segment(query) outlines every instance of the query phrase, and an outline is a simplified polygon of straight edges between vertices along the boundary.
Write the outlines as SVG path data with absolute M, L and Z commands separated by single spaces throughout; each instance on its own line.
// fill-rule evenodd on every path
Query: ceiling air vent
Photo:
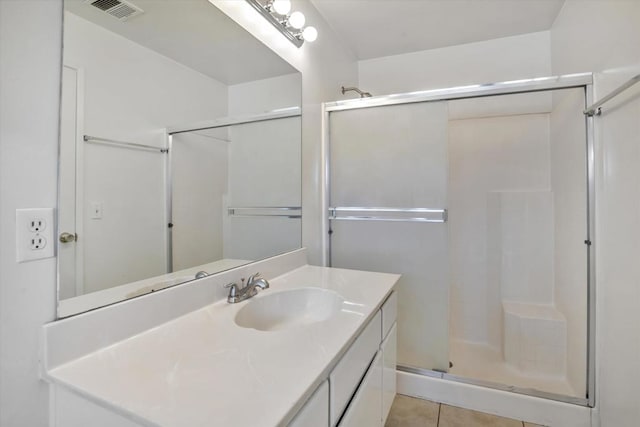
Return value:
M 121 0 L 85 0 L 86 2 L 99 9 L 122 21 L 125 21 L 133 17 L 143 13 L 143 10 L 136 6 L 128 2 Z

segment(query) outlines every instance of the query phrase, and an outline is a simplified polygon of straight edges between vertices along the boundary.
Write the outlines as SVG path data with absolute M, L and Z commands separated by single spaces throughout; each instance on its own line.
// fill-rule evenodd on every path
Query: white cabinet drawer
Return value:
M 382 418 L 384 423 L 387 418 L 396 394 L 396 380 L 397 344 L 397 327 L 395 323 L 392 327 L 390 332 L 383 342 L 381 347 L 383 360 L 382 381 Z
M 294 419 L 289 423 L 288 427 L 329 427 L 329 389 L 328 382 L 326 379 L 318 388 L 296 415 Z
M 378 350 L 381 342 L 381 313 L 379 310 L 374 317 L 338 363 L 329 376 L 330 386 L 330 416 L 331 426 L 335 426 L 345 409 L 362 378 L 371 361 Z
M 395 323 L 397 318 L 397 292 L 393 291 L 382 306 L 382 335 L 383 339 L 386 337 Z
M 340 423 L 340 427 L 382 427 L 382 395 L 381 391 L 382 383 L 382 353 L 378 352 L 358 390 L 344 416 Z

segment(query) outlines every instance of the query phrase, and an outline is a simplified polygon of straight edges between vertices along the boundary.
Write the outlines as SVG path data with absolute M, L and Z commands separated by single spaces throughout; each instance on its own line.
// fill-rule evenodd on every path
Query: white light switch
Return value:
M 91 205 L 91 213 L 90 215 L 91 219 L 102 219 L 103 213 L 103 203 L 101 202 L 92 202 Z
M 16 209 L 16 262 L 23 262 L 53 257 L 55 253 L 54 249 L 56 245 L 54 234 L 55 228 L 53 208 L 43 208 L 39 209 Z

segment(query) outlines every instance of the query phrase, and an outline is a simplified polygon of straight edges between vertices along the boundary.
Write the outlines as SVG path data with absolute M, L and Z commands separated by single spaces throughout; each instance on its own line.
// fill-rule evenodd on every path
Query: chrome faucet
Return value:
M 234 282 L 224 286 L 230 289 L 227 301 L 230 303 L 237 303 L 245 300 L 257 295 L 259 289 L 263 290 L 269 288 L 269 284 L 266 279 L 259 277 L 261 273 L 255 273 L 248 278 L 246 285 L 238 289 L 238 285 Z

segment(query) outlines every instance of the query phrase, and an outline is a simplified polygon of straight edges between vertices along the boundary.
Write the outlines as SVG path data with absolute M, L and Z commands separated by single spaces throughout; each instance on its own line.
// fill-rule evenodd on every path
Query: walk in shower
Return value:
M 592 75 L 584 74 L 453 88 L 330 103 L 325 104 L 326 213 L 326 262 L 329 266 L 399 273 L 398 362 L 399 370 L 586 405 L 593 404 L 593 308 L 589 303 L 593 290 L 593 238 L 592 133 L 583 112 L 591 96 Z

